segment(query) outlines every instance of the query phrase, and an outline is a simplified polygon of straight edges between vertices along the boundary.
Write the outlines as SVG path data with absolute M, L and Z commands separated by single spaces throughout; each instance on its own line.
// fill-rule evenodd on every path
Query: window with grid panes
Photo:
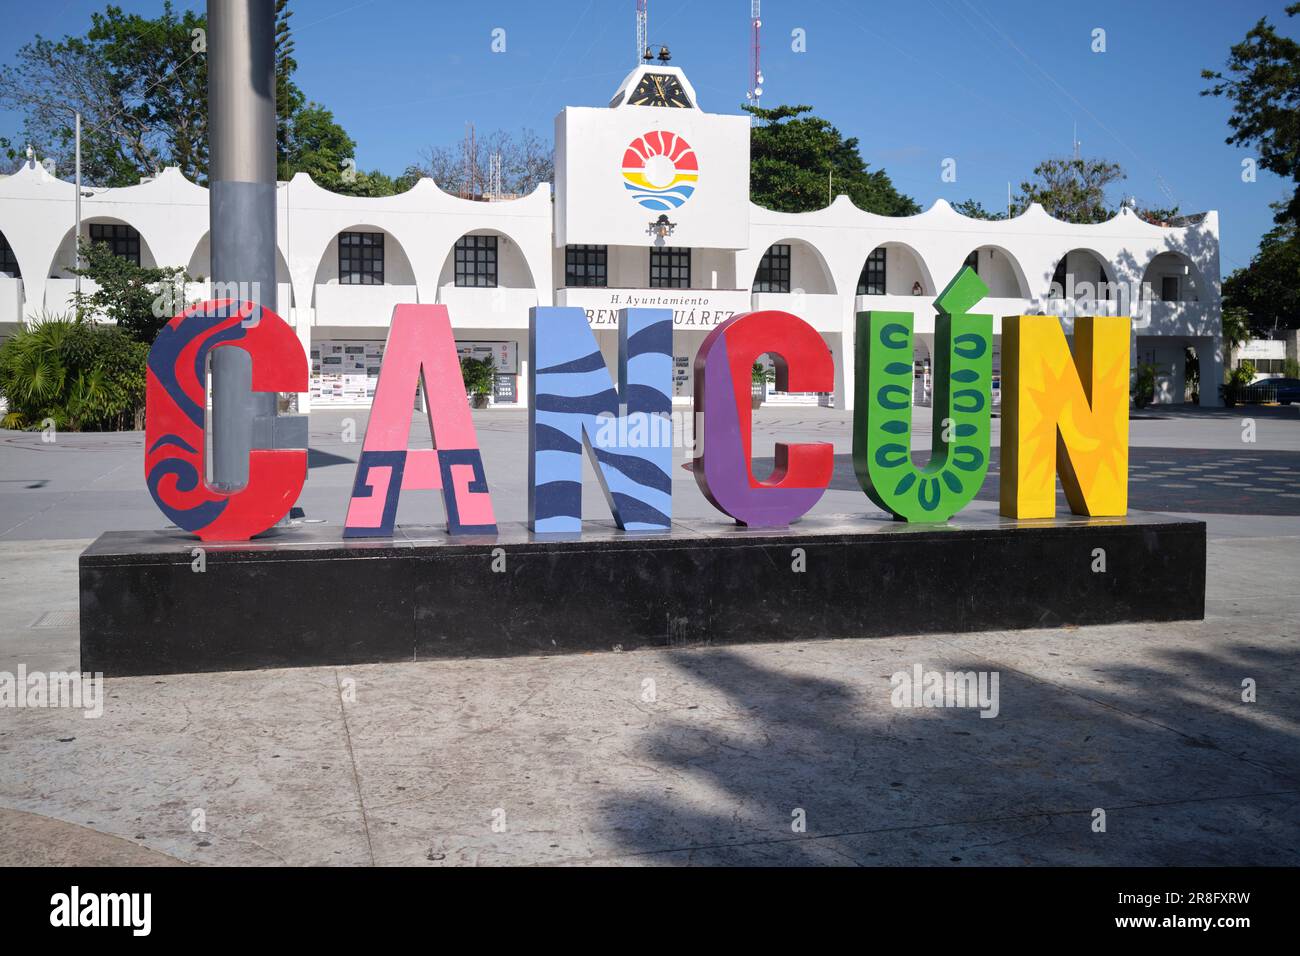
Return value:
M 886 295 L 886 273 L 887 251 L 885 247 L 878 247 L 869 254 L 865 262 L 859 278 L 857 291 L 857 295 Z
M 460 287 L 496 287 L 498 283 L 498 237 L 490 235 L 466 235 L 457 240 L 454 251 L 455 267 L 455 286 Z
M 0 232 L 0 273 L 19 279 L 21 276 L 16 257 L 5 236 Z
M 766 251 L 759 264 L 753 287 L 753 292 L 789 293 L 791 288 L 791 247 L 787 244 L 775 244 Z
M 583 245 L 566 245 L 565 286 L 570 287 L 607 287 L 607 245 Z
M 132 261 L 136 266 L 140 265 L 140 235 L 133 227 L 124 224 L 104 223 L 90 223 L 89 228 L 89 237 L 92 243 L 103 243 L 109 246 L 113 255 Z
M 650 251 L 650 263 L 649 284 L 650 288 L 689 288 L 691 281 L 691 252 L 690 248 L 674 247 L 652 247 Z
M 341 284 L 383 285 L 385 276 L 384 263 L 384 234 L 367 232 L 344 232 L 339 234 L 338 248 L 339 254 L 339 280 Z

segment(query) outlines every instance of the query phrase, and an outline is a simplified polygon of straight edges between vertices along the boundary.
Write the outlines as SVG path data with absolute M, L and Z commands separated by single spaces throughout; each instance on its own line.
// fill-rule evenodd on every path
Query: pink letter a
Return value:
M 442 489 L 450 534 L 492 535 L 497 532 L 491 501 L 446 306 L 404 304 L 395 307 L 344 528 L 344 538 L 392 536 L 401 489 Z M 418 384 L 423 386 L 434 449 L 408 448 L 413 398 Z

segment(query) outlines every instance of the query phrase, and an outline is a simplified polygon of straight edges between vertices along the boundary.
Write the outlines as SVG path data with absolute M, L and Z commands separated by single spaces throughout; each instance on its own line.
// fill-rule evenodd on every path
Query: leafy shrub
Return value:
M 1228 384 L 1234 386 L 1242 387 L 1250 385 L 1254 379 L 1257 373 L 1256 368 L 1252 362 L 1248 360 L 1242 360 L 1237 367 L 1231 370 L 1228 377 Z
M 1140 363 L 1137 368 L 1133 396 L 1134 405 L 1138 408 L 1145 408 L 1154 398 L 1156 379 L 1156 367 L 1149 363 Z
M 49 418 L 60 431 L 119 430 L 142 427 L 148 347 L 118 328 L 64 317 L 45 317 L 0 343 L 0 393 L 7 401 L 8 411 L 1 424 L 8 428 L 36 429 Z
M 73 271 L 96 282 L 96 291 L 75 294 L 76 317 L 88 320 L 99 318 L 115 324 L 132 337 L 143 342 L 152 343 L 163 326 L 187 305 L 185 286 L 192 278 L 180 267 L 143 267 L 126 258 L 115 255 L 106 243 L 82 243 L 80 247 L 84 266 Z
M 461 360 L 461 369 L 465 387 L 468 394 L 475 395 L 490 395 L 493 389 L 495 380 L 495 361 L 491 358 L 477 359 L 467 356 Z

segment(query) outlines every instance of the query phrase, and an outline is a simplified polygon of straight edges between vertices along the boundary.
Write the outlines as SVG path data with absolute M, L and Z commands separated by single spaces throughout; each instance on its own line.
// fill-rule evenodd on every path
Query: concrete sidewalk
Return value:
M 804 643 L 547 658 L 422 663 L 111 680 L 99 720 L 71 710 L 0 709 L 0 863 L 366 864 L 780 863 L 885 864 L 1300 864 L 1300 608 L 1293 596 L 1300 520 L 1270 519 L 1269 538 L 1213 536 L 1205 622 Z M 75 557 L 84 542 L 0 543 L 0 585 L 7 607 L 0 638 L 0 670 L 74 668 L 78 657 L 73 627 L 28 627 L 48 609 L 75 606 Z M 975 710 L 893 708 L 889 675 L 919 663 L 926 669 L 999 672 L 1000 714 L 985 720 Z M 1258 702 L 1242 703 L 1245 678 L 1257 681 Z M 1105 810 L 1106 832 L 1093 832 L 1097 808 Z M 42 815 L 39 823 L 4 810 Z

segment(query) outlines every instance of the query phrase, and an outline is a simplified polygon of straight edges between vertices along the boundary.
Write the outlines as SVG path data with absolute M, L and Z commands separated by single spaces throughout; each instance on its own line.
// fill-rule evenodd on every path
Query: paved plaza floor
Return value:
M 1132 434 L 1132 507 L 1201 517 L 1210 530 L 1205 621 L 855 640 L 846 633 L 795 643 L 496 660 L 467 660 L 108 680 L 101 718 L 70 709 L 0 709 L 0 863 L 232 864 L 1112 864 L 1300 864 L 1300 606 L 1295 579 L 1300 549 L 1300 412 L 1291 407 L 1225 410 L 1148 409 L 1134 415 Z M 0 431 L 0 672 L 77 670 L 77 555 L 99 532 L 166 526 L 144 487 L 140 433 L 56 436 Z M 838 469 L 818 512 L 881 517 L 852 479 L 850 416 L 818 407 L 758 411 L 755 452 L 769 457 L 773 439 L 834 441 Z M 341 523 L 366 422 L 363 412 L 319 411 L 311 420 L 311 475 L 301 503 L 311 521 Z M 897 709 L 891 701 L 891 675 L 921 664 L 924 670 L 998 672 L 1001 703 L 993 720 L 972 709 Z M 525 518 L 526 415 L 492 410 L 474 413 L 499 520 Z M 711 513 L 677 451 L 673 506 L 682 517 Z M 398 522 L 441 521 L 436 493 L 405 494 Z M 589 472 L 583 497 L 588 516 L 605 515 L 603 495 Z M 996 474 L 971 508 L 995 508 Z M 913 443 L 928 448 L 929 424 L 920 422 Z M 941 580 L 917 601 L 944 600 Z

